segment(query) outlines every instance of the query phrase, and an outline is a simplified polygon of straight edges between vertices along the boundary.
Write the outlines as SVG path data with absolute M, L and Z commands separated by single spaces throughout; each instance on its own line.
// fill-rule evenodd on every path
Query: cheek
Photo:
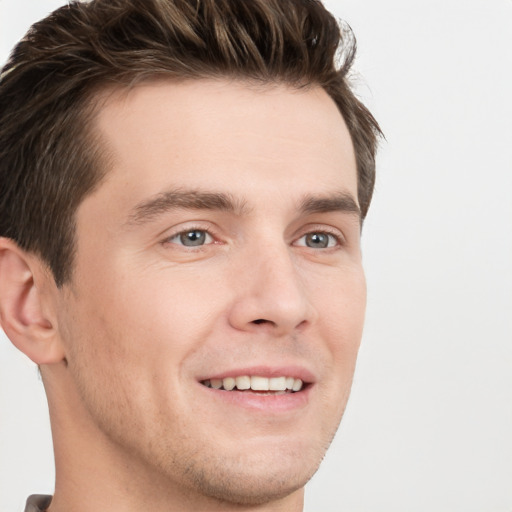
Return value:
M 104 291 L 101 295 L 91 288 L 85 290 L 81 298 L 74 301 L 75 306 L 68 307 L 65 335 L 68 346 L 68 363 L 69 375 L 84 407 L 102 431 L 126 440 L 138 436 L 143 440 L 161 414 L 159 407 L 172 403 L 174 407 L 165 407 L 168 422 L 178 421 L 176 417 L 184 399 L 179 383 L 181 366 L 187 355 L 196 348 L 192 340 L 202 336 L 199 327 L 205 324 L 198 317 L 206 313 L 192 303 L 192 299 L 186 296 L 179 300 L 171 300 L 172 290 L 164 292 L 146 281 L 146 287 L 132 281 L 133 286 L 122 285 L 115 289 L 106 282 Z M 184 308 L 192 313 L 188 316 L 184 314 Z M 83 300 L 88 295 L 96 300 Z M 118 425 L 121 421 L 128 429 Z
M 330 287 L 329 294 L 325 294 L 318 302 L 321 303 L 319 326 L 321 330 L 321 336 L 325 341 L 331 368 L 331 374 L 335 382 L 333 386 L 347 398 L 350 389 L 363 330 L 366 305 L 366 283 L 362 269 L 358 271 L 347 272 Z
M 215 323 L 222 321 L 221 289 L 213 283 L 205 282 L 204 277 L 163 271 L 151 275 L 133 272 L 137 278 L 125 279 L 114 277 L 108 282 L 108 292 L 104 292 L 101 301 L 94 301 L 84 317 L 95 318 L 88 330 L 95 331 L 97 340 L 102 339 L 97 349 L 113 367 L 123 366 L 119 371 L 128 372 L 140 381 L 146 380 L 149 387 L 158 378 L 167 381 L 167 386 L 174 386 L 182 368 L 182 364 L 192 352 L 199 350 L 215 327 Z M 96 295 L 95 290 L 90 290 L 91 297 Z
M 163 274 L 159 280 L 142 280 L 139 286 L 135 286 L 137 297 L 136 304 L 131 308 L 131 316 L 129 320 L 129 326 L 131 331 L 140 341 L 145 352 L 157 358 L 165 354 L 184 355 L 188 352 L 198 348 L 212 329 L 214 324 L 222 315 L 222 307 L 221 290 L 211 283 L 207 283 L 201 276 L 178 276 L 174 275 L 167 278 Z
M 322 429 L 325 439 L 332 439 L 341 421 L 350 393 L 363 327 L 366 302 L 366 288 L 363 271 L 358 272 L 345 273 L 337 279 L 333 279 L 329 288 L 329 293 L 323 293 L 316 303 L 320 304 L 318 327 L 324 350 L 324 377 L 320 382 L 318 388 L 321 404 L 318 419 L 322 421 Z
M 333 345 L 333 349 L 354 347 L 357 351 L 362 333 L 366 307 L 366 282 L 362 267 L 341 272 L 328 281 L 329 283 L 327 290 L 319 290 L 316 294 L 317 311 L 319 316 L 319 324 L 326 330 L 325 334 Z

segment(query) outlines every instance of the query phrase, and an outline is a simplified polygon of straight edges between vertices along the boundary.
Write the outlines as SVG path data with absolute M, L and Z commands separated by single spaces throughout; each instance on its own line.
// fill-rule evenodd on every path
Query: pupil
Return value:
M 306 243 L 309 247 L 314 247 L 327 248 L 329 240 L 327 235 L 319 233 L 315 233 L 307 236 Z
M 182 234 L 180 238 L 183 245 L 190 246 L 196 246 L 203 245 L 205 241 L 206 235 L 204 231 L 195 230 Z

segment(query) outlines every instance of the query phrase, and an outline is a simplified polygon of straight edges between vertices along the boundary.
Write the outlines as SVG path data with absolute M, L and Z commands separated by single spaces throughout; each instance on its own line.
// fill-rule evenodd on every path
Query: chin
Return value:
M 269 463 L 264 475 L 260 471 L 242 470 L 226 467 L 218 468 L 213 477 L 209 472 L 201 471 L 195 472 L 194 483 L 196 488 L 202 495 L 207 496 L 217 501 L 237 505 L 260 505 L 281 500 L 303 488 L 316 471 L 318 464 L 313 468 L 298 470 L 298 468 L 291 468 L 287 471 L 273 472 L 268 471 Z
M 266 450 L 247 449 L 233 457 L 228 455 L 221 458 L 216 456 L 209 460 L 198 455 L 186 469 L 186 475 L 194 491 L 213 500 L 234 505 L 260 505 L 281 500 L 302 489 L 315 473 L 325 453 L 325 447 L 313 446 L 278 447 L 274 446 Z

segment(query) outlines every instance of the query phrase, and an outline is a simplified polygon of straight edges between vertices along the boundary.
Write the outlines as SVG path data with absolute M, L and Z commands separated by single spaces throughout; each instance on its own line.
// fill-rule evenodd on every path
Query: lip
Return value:
M 279 367 L 259 366 L 252 366 L 243 368 L 231 369 L 213 374 L 198 377 L 199 382 L 210 379 L 222 379 L 230 377 L 235 378 L 239 376 L 258 376 L 268 378 L 285 376 L 300 379 L 304 382 L 310 384 L 315 383 L 316 379 L 312 372 L 301 366 L 283 366 Z
M 316 379 L 312 373 L 304 367 L 296 366 L 271 367 L 267 366 L 251 366 L 251 367 L 232 369 L 198 378 L 198 384 L 202 392 L 209 394 L 206 399 L 215 401 L 223 406 L 232 407 L 243 410 L 256 412 L 262 414 L 276 415 L 302 409 L 306 407 L 310 401 Z M 200 382 L 209 379 L 221 379 L 229 377 L 245 376 L 243 375 L 267 377 L 266 378 L 285 376 L 300 379 L 307 385 L 301 391 L 276 395 L 266 395 L 255 392 L 234 390 L 228 391 L 206 387 Z

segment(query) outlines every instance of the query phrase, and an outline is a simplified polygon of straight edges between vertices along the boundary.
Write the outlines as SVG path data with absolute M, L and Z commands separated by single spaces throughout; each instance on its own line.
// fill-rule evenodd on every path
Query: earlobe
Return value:
M 65 359 L 56 328 L 56 321 L 45 314 L 42 294 L 36 278 L 38 274 L 36 266 L 41 265 L 33 255 L 29 255 L 18 247 L 13 241 L 5 238 L 0 238 L 0 323 L 3 329 L 14 345 L 37 364 L 52 364 Z

